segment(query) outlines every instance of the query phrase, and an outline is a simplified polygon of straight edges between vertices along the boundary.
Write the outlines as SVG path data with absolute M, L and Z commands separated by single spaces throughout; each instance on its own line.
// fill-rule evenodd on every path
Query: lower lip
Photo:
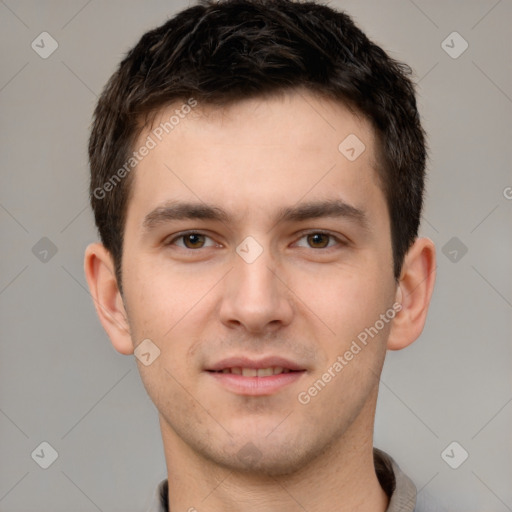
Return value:
M 277 392 L 283 388 L 299 380 L 306 372 L 304 371 L 297 371 L 295 372 L 283 373 L 270 376 L 260 377 L 245 377 L 241 375 L 217 372 L 207 372 L 228 390 L 236 394 L 254 396 L 258 396 L 271 395 Z

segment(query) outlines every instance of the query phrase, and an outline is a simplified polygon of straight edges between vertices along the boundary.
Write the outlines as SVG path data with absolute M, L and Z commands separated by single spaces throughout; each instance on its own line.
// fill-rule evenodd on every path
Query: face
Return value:
M 386 340 L 393 319 L 396 288 L 394 283 L 389 215 L 376 172 L 375 136 L 368 122 L 338 104 L 301 91 L 281 97 L 247 100 L 221 110 L 196 107 L 160 140 L 148 131 L 140 137 L 141 145 L 150 135 L 156 144 L 136 167 L 127 216 L 122 266 L 124 301 L 134 347 L 147 338 L 160 349 L 160 355 L 148 366 L 138 363 L 144 385 L 160 413 L 164 441 L 185 447 L 199 456 L 226 467 L 278 474 L 294 471 L 358 428 L 371 429 L 378 379 L 384 359 Z M 176 107 L 161 112 L 152 129 L 169 119 Z

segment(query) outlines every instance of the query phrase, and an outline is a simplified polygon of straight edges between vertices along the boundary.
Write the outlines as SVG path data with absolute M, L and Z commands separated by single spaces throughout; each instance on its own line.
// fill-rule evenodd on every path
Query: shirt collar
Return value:
M 414 512 L 416 501 L 416 488 L 410 479 L 399 467 L 391 457 L 381 450 L 374 448 L 374 460 L 377 476 L 380 484 L 390 498 L 390 501 L 386 512 Z M 153 501 L 147 512 L 168 512 L 168 481 L 166 479 L 161 481 L 156 490 Z
M 414 512 L 416 503 L 416 497 L 417 491 L 415 486 L 411 479 L 403 472 L 394 460 L 387 454 L 381 450 L 374 448 L 374 460 L 376 472 L 381 486 L 390 498 L 389 504 L 386 512 Z

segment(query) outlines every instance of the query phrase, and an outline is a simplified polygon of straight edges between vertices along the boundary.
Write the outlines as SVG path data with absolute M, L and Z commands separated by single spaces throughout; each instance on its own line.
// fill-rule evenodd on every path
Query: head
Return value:
M 91 174 L 91 202 L 102 243 L 87 249 L 86 273 L 100 318 L 118 352 L 129 354 L 146 338 L 161 352 L 148 367 L 139 362 L 142 379 L 159 412 L 167 433 L 216 463 L 277 474 L 300 466 L 352 429 L 370 426 L 386 348 L 401 349 L 420 336 L 433 286 L 434 252 L 431 241 L 417 238 L 422 206 L 426 151 L 409 68 L 389 57 L 357 28 L 348 15 L 314 3 L 283 0 L 229 0 L 218 2 L 206 1 L 185 10 L 141 38 L 109 80 L 96 107 L 89 147 Z M 285 386 L 256 396 L 242 392 L 217 374 L 222 364 L 245 365 L 225 360 L 243 356 L 276 367 L 280 356 L 298 371 Z M 276 429 L 288 410 L 293 419 Z M 259 455 L 234 457 L 245 449 Z M 342 412 L 334 417 L 325 415 L 330 408 Z

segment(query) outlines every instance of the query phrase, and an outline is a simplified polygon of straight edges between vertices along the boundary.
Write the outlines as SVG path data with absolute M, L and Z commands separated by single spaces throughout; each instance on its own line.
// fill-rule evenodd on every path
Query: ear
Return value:
M 119 352 L 126 355 L 133 354 L 134 349 L 130 334 L 130 330 L 124 305 L 115 275 L 115 269 L 111 253 L 100 243 L 93 243 L 88 246 L 85 253 L 84 269 L 91 295 L 93 299 L 98 316 L 114 347 Z
M 436 269 L 436 259 L 434 242 L 427 238 L 417 238 L 406 254 L 396 293 L 396 303 L 403 305 L 393 320 L 387 344 L 388 350 L 399 350 L 406 347 L 415 341 L 420 335 L 424 327 L 435 281 Z

